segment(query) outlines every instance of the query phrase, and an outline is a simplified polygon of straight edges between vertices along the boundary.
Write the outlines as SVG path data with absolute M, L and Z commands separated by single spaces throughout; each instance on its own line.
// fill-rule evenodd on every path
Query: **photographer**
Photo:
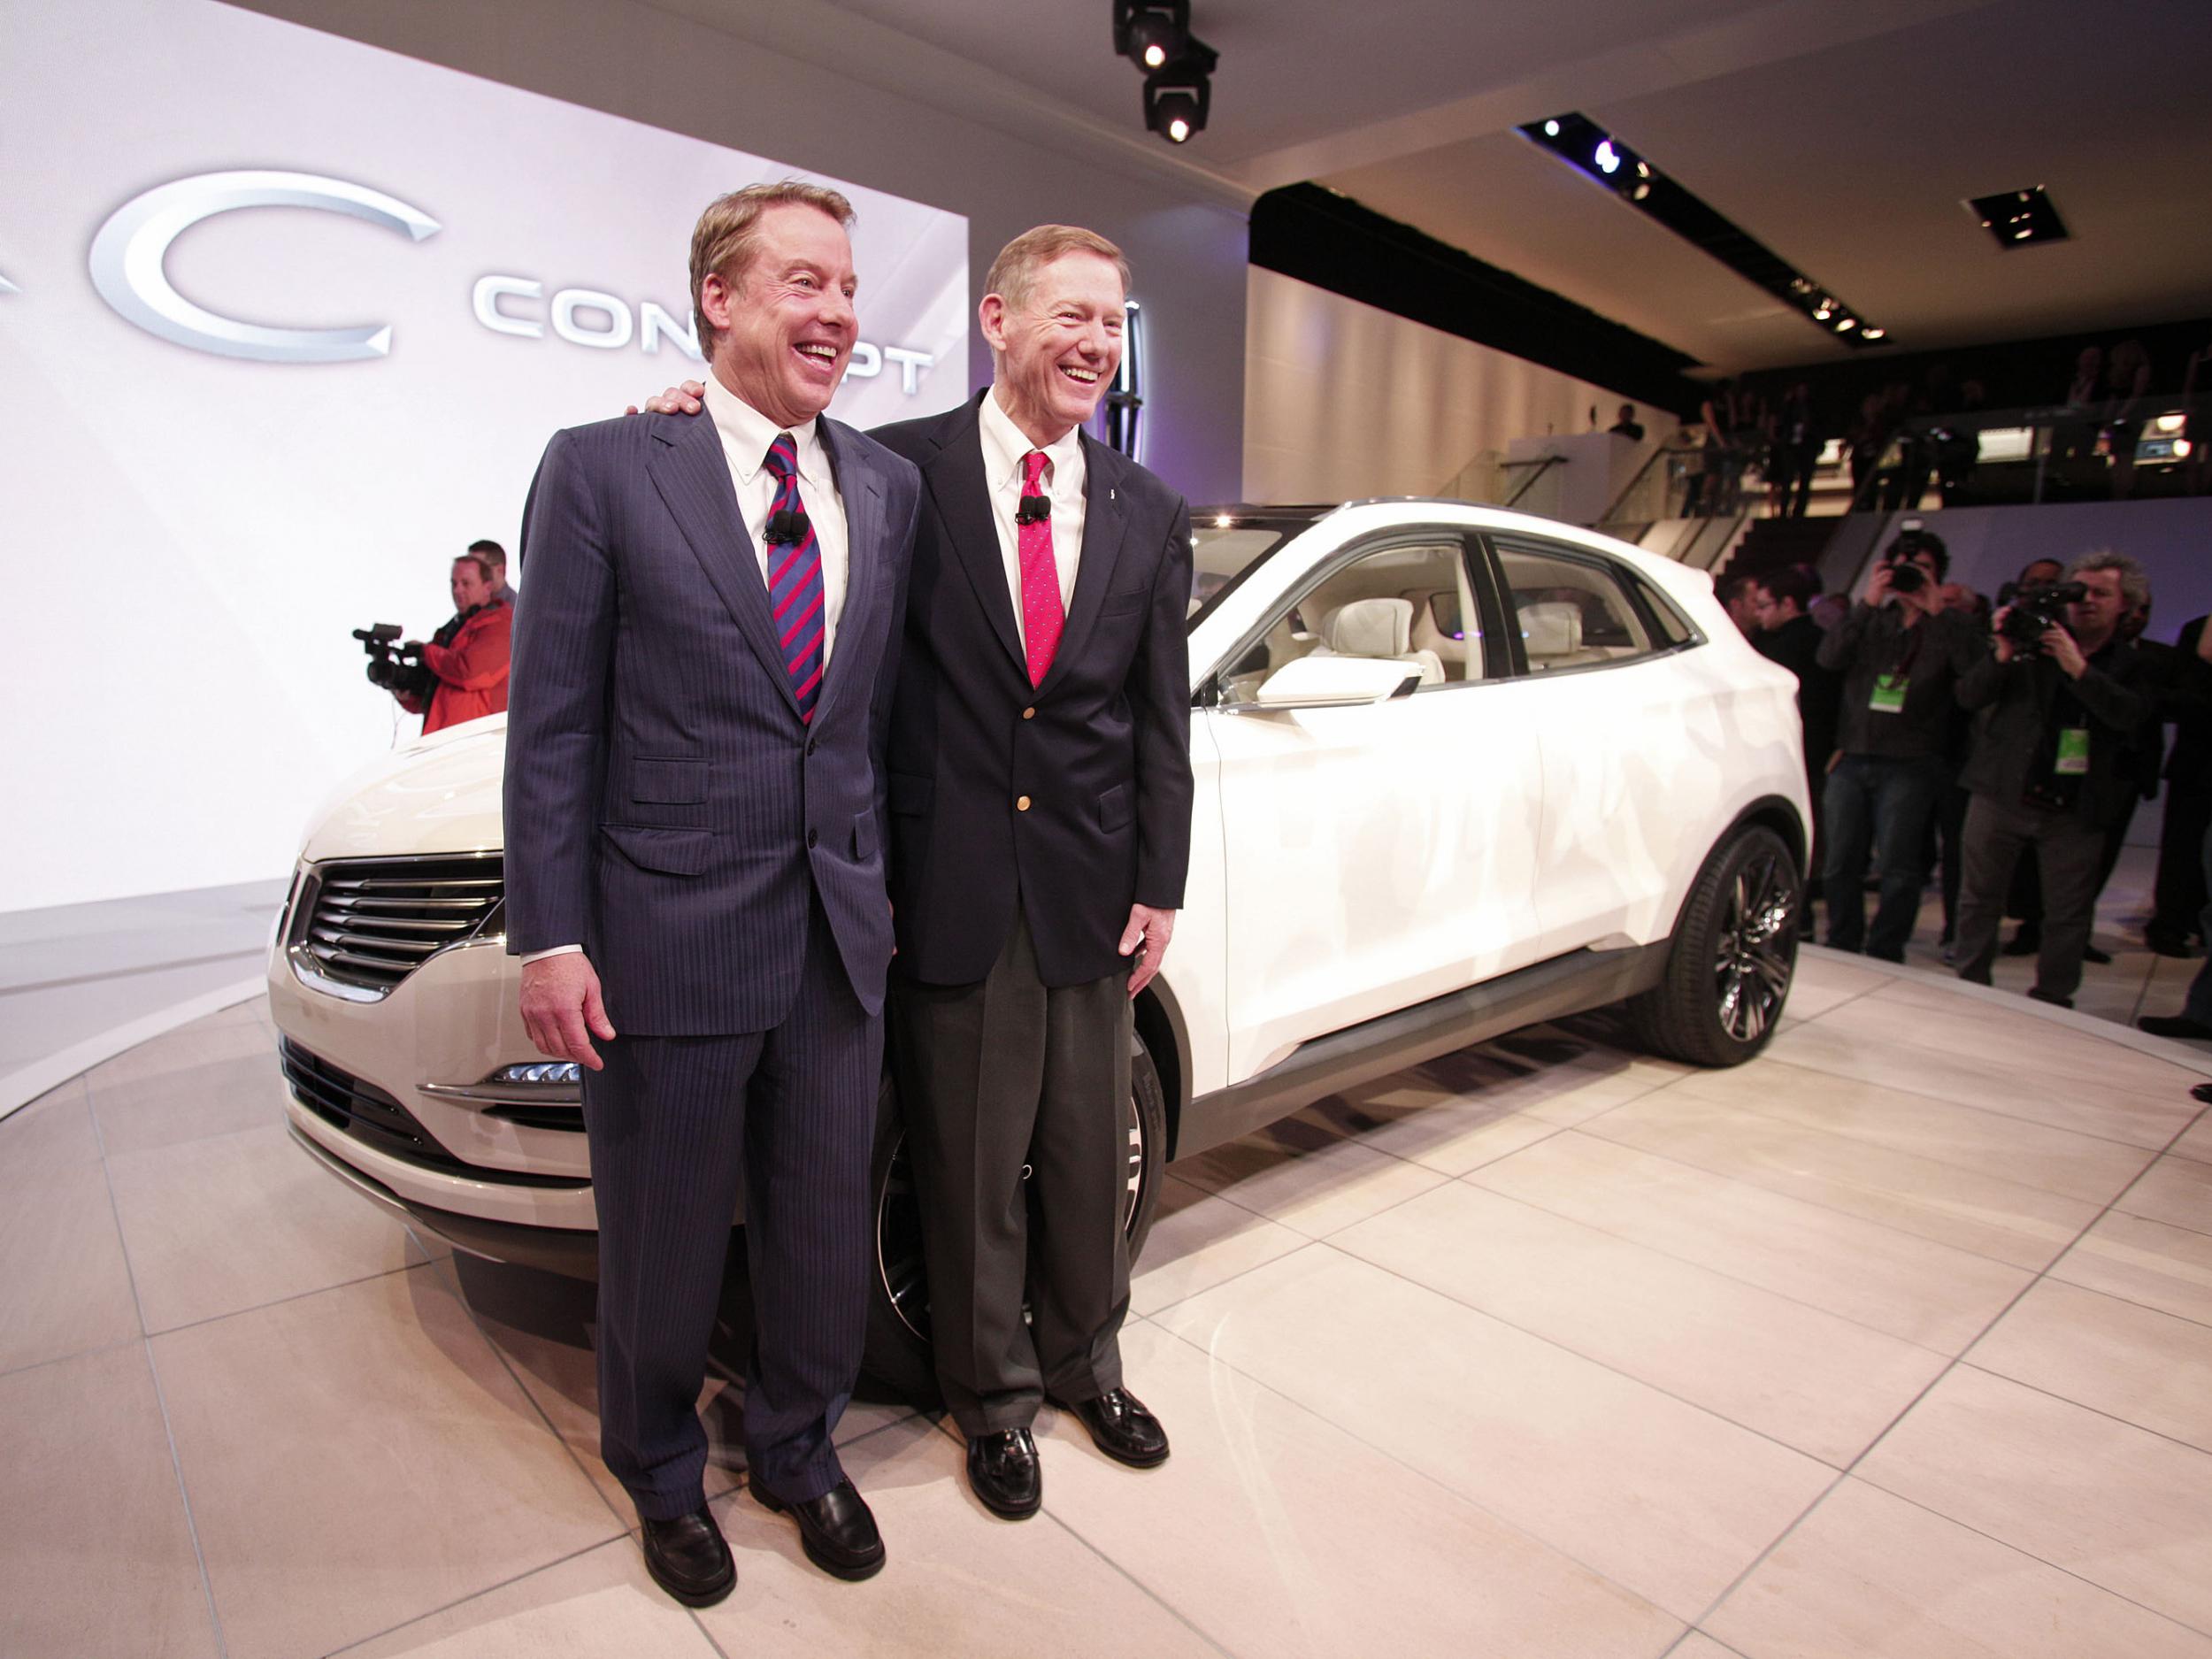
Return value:
M 417 690 L 396 689 L 394 694 L 409 711 L 425 713 L 424 733 L 506 710 L 513 608 L 498 598 L 503 571 L 486 554 L 473 549 L 453 561 L 449 587 L 457 612 L 427 642 L 409 641 L 403 654 L 416 654 L 434 679 L 426 703 Z
M 2142 747 L 2157 704 L 2144 661 L 2118 633 L 2123 613 L 2147 601 L 2148 585 L 2139 565 L 2124 556 L 2101 550 L 2075 560 L 2065 586 L 2026 588 L 1998 614 L 1993 651 L 1971 666 L 1957 690 L 1961 705 L 1980 711 L 1963 780 L 1971 795 L 1964 832 L 1965 869 L 1959 930 L 1960 977 L 1988 985 L 2007 890 L 2024 848 L 2034 847 L 2039 864 L 2043 920 L 2033 998 L 2069 1008 L 2078 985 L 2101 875 L 2107 833 L 2130 806 L 2139 784 Z
M 1828 775 L 1821 827 L 1827 849 L 1820 887 L 1829 912 L 1829 946 L 1900 962 L 1916 918 L 1927 869 L 1926 834 L 1929 820 L 1945 783 L 1947 728 L 1958 680 L 1981 656 L 1978 633 L 1962 613 L 1946 607 L 1943 585 L 1948 554 L 1939 536 L 1907 529 L 1893 541 L 1872 573 L 1863 597 L 1819 646 L 1818 665 L 1842 675 L 1838 757 Z M 1870 853 L 1879 859 L 1880 896 L 1870 930 L 1864 920 L 1863 887 Z

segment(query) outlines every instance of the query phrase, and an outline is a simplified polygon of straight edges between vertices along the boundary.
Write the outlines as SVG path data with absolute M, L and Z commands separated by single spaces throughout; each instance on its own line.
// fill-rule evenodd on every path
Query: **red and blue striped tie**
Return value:
M 787 433 L 777 436 L 764 462 L 777 481 L 770 518 L 788 511 L 803 526 L 797 541 L 769 546 L 769 597 L 784 659 L 803 720 L 810 722 L 822 680 L 825 662 L 825 597 L 819 546 L 797 489 L 795 439 Z

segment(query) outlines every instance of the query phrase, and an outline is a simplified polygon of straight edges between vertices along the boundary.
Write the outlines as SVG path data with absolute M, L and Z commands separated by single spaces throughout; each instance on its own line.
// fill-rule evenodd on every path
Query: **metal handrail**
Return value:
M 1555 455 L 1505 462 L 1502 470 L 1517 466 L 1533 465 L 1533 469 L 1501 506 L 1509 509 L 1514 508 L 1542 476 L 1554 465 L 1565 464 L 1566 457 Z
M 1652 453 L 1628 482 L 1616 495 L 1598 521 L 1601 525 L 1619 521 L 1622 506 L 1642 484 L 1653 467 L 1663 463 L 1671 457 L 1701 455 L 1704 452 L 1700 445 L 1673 446 L 1662 445 Z

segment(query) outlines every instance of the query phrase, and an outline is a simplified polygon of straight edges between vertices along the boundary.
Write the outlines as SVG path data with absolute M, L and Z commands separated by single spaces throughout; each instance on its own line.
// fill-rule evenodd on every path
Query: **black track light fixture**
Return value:
M 1184 53 L 1147 76 L 1144 85 L 1145 121 L 1149 130 L 1179 145 L 1207 126 L 1210 100 L 1210 76 L 1218 61 L 1217 54 L 1194 37 L 1187 39 Z
M 1114 0 L 1113 35 L 1114 50 L 1148 73 L 1163 69 L 1184 55 L 1189 41 L 1189 0 Z

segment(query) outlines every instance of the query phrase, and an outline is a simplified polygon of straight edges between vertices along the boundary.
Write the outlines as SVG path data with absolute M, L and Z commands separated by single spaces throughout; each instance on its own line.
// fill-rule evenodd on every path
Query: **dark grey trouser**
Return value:
M 794 1502 L 822 1495 L 843 1478 L 831 1435 L 850 1397 L 862 1356 L 872 1250 L 868 1179 L 879 1079 L 883 1025 L 857 1002 L 818 900 L 813 903 L 799 996 L 783 1023 L 771 1032 L 708 1037 L 620 1036 L 603 1045 L 605 1070 L 584 1074 L 584 1106 L 599 1225 L 598 1361 L 603 1457 L 648 1519 L 672 1519 L 701 1506 L 708 1438 L 696 1413 L 741 1184 L 756 1327 L 743 1411 L 748 1465 L 754 1481 Z
M 936 1371 L 946 1402 L 966 1437 L 1029 1425 L 1045 1393 L 1072 1403 L 1121 1385 L 1118 1335 L 1128 1305 L 1128 1264 L 1119 1212 L 1126 1181 L 1132 1014 L 1125 972 L 1069 988 L 1042 985 L 1025 916 L 1018 912 L 1009 939 L 985 981 L 955 987 L 894 983 L 892 1046 L 921 1209 Z M 1025 1288 L 1032 1321 L 1022 1318 Z
M 1960 978 L 1988 985 L 2014 867 L 2026 847 L 2035 848 L 2039 866 L 2043 919 L 2035 989 L 2044 995 L 2070 999 L 2080 982 L 2083 953 L 2091 935 L 2096 896 L 2101 885 L 2105 834 L 2073 815 L 2031 806 L 2001 803 L 1978 793 L 1970 801 L 1963 833 L 1964 872 L 1956 940 Z

